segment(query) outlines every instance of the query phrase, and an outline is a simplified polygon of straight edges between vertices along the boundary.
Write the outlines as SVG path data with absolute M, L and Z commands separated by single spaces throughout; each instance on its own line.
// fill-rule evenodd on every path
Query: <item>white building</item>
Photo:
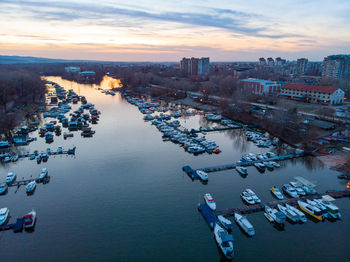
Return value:
M 281 85 L 279 84 L 275 81 L 266 80 L 251 78 L 247 78 L 249 79 L 245 79 L 241 80 L 242 85 L 244 90 L 245 89 L 251 89 L 251 90 L 253 94 L 264 95 L 262 94 L 268 95 L 272 95 L 276 94 L 280 91 Z
M 288 97 L 292 99 L 298 100 L 315 103 L 334 104 L 343 104 L 345 92 L 337 87 L 327 86 L 319 86 L 299 84 L 294 84 L 290 83 L 284 85 L 281 89 L 280 95 Z

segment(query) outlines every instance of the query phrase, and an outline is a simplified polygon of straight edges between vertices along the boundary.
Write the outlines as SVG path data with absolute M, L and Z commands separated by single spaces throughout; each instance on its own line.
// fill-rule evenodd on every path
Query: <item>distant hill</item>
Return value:
M 72 60 L 56 59 L 45 58 L 24 56 L 12 56 L 0 55 L 0 64 L 7 64 L 26 63 L 52 63 L 69 62 L 73 62 Z

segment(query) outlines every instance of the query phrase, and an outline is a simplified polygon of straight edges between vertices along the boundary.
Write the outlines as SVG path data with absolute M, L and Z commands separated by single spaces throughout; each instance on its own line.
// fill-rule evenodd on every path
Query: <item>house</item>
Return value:
M 293 99 L 302 101 L 315 103 L 332 104 L 343 104 L 345 92 L 339 88 L 331 86 L 321 86 L 311 85 L 297 84 L 289 83 L 284 85 L 281 89 L 280 95 Z

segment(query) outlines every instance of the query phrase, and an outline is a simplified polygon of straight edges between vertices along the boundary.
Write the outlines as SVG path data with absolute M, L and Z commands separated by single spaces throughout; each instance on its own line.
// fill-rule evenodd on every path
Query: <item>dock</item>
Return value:
M 184 165 L 183 170 L 192 180 L 196 179 L 200 179 L 200 178 L 196 172 L 197 171 L 193 170 L 190 166 L 185 166 Z
M 198 209 L 212 230 L 213 229 L 214 229 L 215 224 L 219 221 L 214 213 L 207 204 L 198 204 Z
M 13 183 L 8 184 L 8 187 L 19 187 L 23 185 L 26 185 L 31 182 L 35 180 L 37 184 L 42 182 L 44 184 L 48 183 L 50 180 L 50 176 L 46 176 L 46 177 L 42 179 L 36 178 L 27 179 L 11 182 Z
M 297 201 L 300 200 L 304 201 L 307 199 L 321 198 L 324 195 L 328 195 L 336 199 L 340 198 L 349 197 L 350 197 L 350 190 L 342 190 L 336 191 L 338 190 L 331 191 L 327 191 L 323 194 L 316 194 L 295 198 L 291 198 L 283 200 L 277 200 L 268 202 L 264 204 L 262 203 L 248 206 L 244 206 L 235 208 L 230 208 L 222 210 L 217 211 L 216 214 L 219 215 L 229 216 L 233 216 L 235 212 L 238 212 L 242 214 L 246 214 L 259 212 L 264 210 L 266 205 L 275 208 L 278 204 L 282 204 L 283 205 L 287 204 L 295 206 L 297 205 Z
M 206 173 L 215 172 L 226 170 L 233 169 L 237 166 L 251 166 L 255 163 L 269 161 L 281 161 L 305 156 L 305 153 L 299 153 L 297 154 L 293 154 L 278 156 L 270 158 L 264 160 L 260 160 L 245 162 L 228 164 L 209 167 L 196 169 L 193 169 L 189 166 L 185 166 L 183 167 L 183 171 L 184 171 L 191 177 L 195 170 L 200 170 L 206 172 Z
M 23 229 L 24 222 L 24 218 L 22 216 L 21 218 L 17 218 L 16 222 L 14 223 L 0 226 L 0 231 L 3 231 L 13 229 L 13 230 L 16 234 L 16 232 L 21 232 Z
M 239 126 L 236 126 L 232 127 L 224 127 L 208 128 L 195 129 L 187 130 L 186 130 L 182 132 L 186 134 L 201 133 L 205 133 L 219 131 L 233 130 L 237 129 L 241 129 L 243 127 Z

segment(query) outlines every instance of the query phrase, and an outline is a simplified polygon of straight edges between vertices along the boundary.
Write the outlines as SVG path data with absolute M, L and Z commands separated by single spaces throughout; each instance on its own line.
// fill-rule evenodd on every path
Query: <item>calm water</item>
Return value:
M 101 111 L 99 124 L 92 127 L 96 132 L 93 138 L 83 138 L 76 131 L 74 138 L 55 137 L 54 143 L 47 145 L 42 138 L 22 149 L 26 151 L 44 150 L 48 147 L 55 149 L 59 146 L 66 148 L 77 146 L 76 156 L 52 156 L 47 163 L 39 165 L 34 161 L 23 159 L 14 164 L 7 164 L 0 169 L 1 180 L 10 171 L 15 171 L 20 177 L 38 176 L 42 167 L 48 168 L 51 179 L 47 185 L 39 184 L 33 196 L 26 196 L 23 186 L 15 193 L 16 188 L 10 188 L 8 194 L 0 197 L 0 207 L 8 206 L 13 220 L 34 208 L 39 215 L 34 233 L 15 233 L 11 231 L 0 232 L 0 261 L 220 261 L 220 256 L 211 231 L 197 210 L 197 205 L 205 192 L 210 192 L 216 200 L 219 209 L 244 205 L 238 195 L 249 185 L 264 201 L 274 200 L 268 189 L 273 185 L 281 186 L 298 174 L 318 183 L 318 191 L 344 188 L 344 184 L 337 180 L 335 172 L 321 167 L 316 161 L 302 159 L 283 162 L 281 169 L 261 174 L 253 167 L 248 168 L 249 176 L 244 179 L 233 170 L 211 173 L 207 185 L 191 180 L 182 172 L 181 167 L 188 164 L 197 168 L 237 161 L 244 152 L 265 152 L 245 140 L 240 130 L 208 134 L 209 138 L 215 140 L 223 152 L 218 155 L 208 155 L 192 156 L 177 145 L 163 141 L 158 130 L 148 122 L 143 121 L 143 116 L 135 106 L 131 105 L 118 94 L 114 97 L 104 95 L 89 85 L 78 84 L 52 77 L 48 78 L 67 88 L 73 88 L 79 95 L 83 95 Z M 256 236 L 248 238 L 235 226 L 233 232 L 235 239 L 236 256 L 235 261 L 350 261 L 350 199 L 340 199 L 335 202 L 341 208 L 342 220 L 332 223 L 328 221 L 316 223 L 310 221 L 302 225 L 292 225 L 287 223 L 284 231 L 277 231 L 261 213 L 247 215 L 256 229 Z M 179 119 L 185 126 L 194 128 L 208 124 L 199 116 Z

